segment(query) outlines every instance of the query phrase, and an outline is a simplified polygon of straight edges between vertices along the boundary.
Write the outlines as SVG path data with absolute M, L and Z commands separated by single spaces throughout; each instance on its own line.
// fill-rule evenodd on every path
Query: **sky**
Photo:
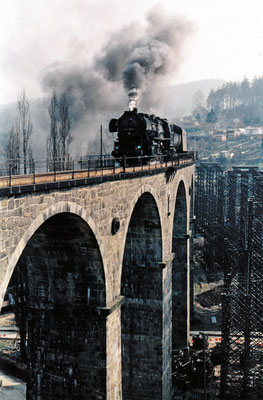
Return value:
M 178 15 L 191 23 L 191 33 L 184 45 L 179 68 L 167 78 L 167 84 L 177 84 L 205 79 L 223 79 L 227 81 L 241 81 L 245 75 L 249 80 L 263 75 L 263 0 L 164 0 L 160 1 L 150 0 L 18 0 L 0 0 L 0 105 L 16 101 L 18 94 L 24 87 L 29 98 L 40 97 L 47 94 L 42 82 L 46 73 L 55 66 L 66 68 L 72 65 L 89 65 L 95 57 L 99 55 L 111 35 L 133 22 L 145 23 L 145 17 L 150 9 L 157 7 L 164 10 L 168 15 Z M 131 29 L 130 36 L 137 34 Z

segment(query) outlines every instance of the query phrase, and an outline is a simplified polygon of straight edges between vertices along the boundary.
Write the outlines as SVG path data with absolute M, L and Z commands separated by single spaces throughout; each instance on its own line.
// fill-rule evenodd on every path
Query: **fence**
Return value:
M 27 174 L 23 174 L 24 168 L 24 159 L 8 160 L 0 160 L 0 187 L 9 186 L 13 186 L 17 184 L 34 184 L 38 182 L 45 182 L 45 176 L 48 180 L 79 179 L 78 171 L 85 171 L 87 177 L 91 176 L 93 171 L 99 171 L 102 176 L 106 170 L 109 173 L 132 171 L 136 171 L 182 165 L 195 161 L 195 152 L 186 152 L 188 153 L 176 154 L 171 158 L 167 158 L 163 156 L 147 157 L 148 156 L 136 157 L 130 157 L 114 158 L 108 155 L 97 155 L 81 157 L 69 157 L 65 159 L 59 158 L 50 160 L 44 159 L 38 159 L 27 162 L 26 166 Z

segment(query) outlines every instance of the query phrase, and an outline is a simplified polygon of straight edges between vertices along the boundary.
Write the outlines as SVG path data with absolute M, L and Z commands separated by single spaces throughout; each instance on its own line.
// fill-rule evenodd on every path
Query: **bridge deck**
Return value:
M 146 165 L 118 167 L 107 167 L 100 169 L 82 169 L 78 170 L 56 171 L 52 172 L 22 175 L 13 175 L 0 177 L 0 195 L 6 193 L 6 189 L 10 189 L 13 187 L 18 187 L 30 185 L 45 184 L 57 182 L 62 182 L 76 180 L 90 179 L 98 177 L 117 176 L 120 174 L 126 174 L 147 171 L 154 171 L 159 172 L 165 168 L 185 166 L 191 164 L 194 160 L 188 157 L 166 162 L 156 162 Z

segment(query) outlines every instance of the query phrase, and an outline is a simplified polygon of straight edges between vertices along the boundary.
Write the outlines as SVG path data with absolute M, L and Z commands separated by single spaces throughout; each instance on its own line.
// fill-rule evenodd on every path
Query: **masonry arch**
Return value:
M 60 213 L 70 213 L 75 214 L 81 217 L 90 227 L 95 236 L 97 241 L 100 248 L 100 251 L 103 258 L 103 243 L 98 234 L 96 225 L 92 218 L 88 214 L 84 208 L 73 202 L 61 201 L 49 207 L 43 211 L 38 213 L 37 217 L 35 218 L 25 231 L 22 237 L 18 239 L 18 243 L 9 260 L 7 269 L 3 278 L 1 281 L 0 292 L 0 303 L 1 305 L 8 286 L 9 282 L 20 257 L 22 253 L 30 239 L 37 230 L 47 219 Z
M 127 224 L 124 231 L 123 235 L 122 254 L 123 252 L 122 259 L 123 257 L 126 244 L 126 240 L 131 219 L 133 215 L 134 210 L 139 200 L 142 196 L 146 194 L 151 197 L 156 206 L 156 210 L 158 214 L 162 231 L 161 235 L 163 236 L 164 235 L 163 228 L 163 216 L 161 210 L 161 205 L 158 198 L 158 192 L 157 194 L 151 185 L 143 185 L 134 195 L 133 193 L 133 198 L 129 200 L 130 205 L 129 208 L 129 214 L 127 220 Z
M 131 216 L 127 233 L 123 259 L 121 286 L 121 293 L 125 298 L 125 302 L 122 308 L 121 320 L 122 332 L 122 392 L 123 400 L 148 398 L 157 399 L 161 398 L 162 360 L 162 270 L 159 264 L 162 260 L 163 247 L 161 222 L 156 201 L 151 193 L 145 191 L 136 203 Z
M 179 183 L 176 195 L 175 202 L 173 222 L 172 243 L 172 251 L 174 255 L 172 270 L 172 348 L 186 347 L 188 345 L 189 333 L 189 279 L 190 275 L 189 268 L 189 251 L 187 217 L 187 195 L 185 183 L 182 179 Z
M 15 286 L 18 291 L 18 297 L 23 300 L 17 303 L 17 308 L 23 310 L 25 319 L 28 323 L 28 341 L 27 352 L 28 374 L 27 399 L 45 398 L 63 400 L 76 398 L 82 400 L 88 398 L 96 400 L 106 399 L 106 316 L 101 312 L 106 303 L 106 290 L 105 277 L 102 258 L 98 242 L 92 229 L 80 215 L 69 212 L 70 207 L 61 207 L 59 213 L 52 214 L 52 209 L 45 213 L 42 224 L 32 232 L 32 227 L 26 234 L 30 236 L 17 262 L 9 287 Z M 25 283 L 21 287 L 21 275 Z

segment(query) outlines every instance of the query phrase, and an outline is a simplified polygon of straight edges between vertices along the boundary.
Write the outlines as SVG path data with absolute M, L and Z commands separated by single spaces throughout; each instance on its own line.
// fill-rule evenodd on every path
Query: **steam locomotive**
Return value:
M 163 159 L 168 159 L 172 157 L 177 153 L 187 152 L 187 145 L 186 132 L 178 126 L 170 123 L 166 120 L 155 116 L 142 113 L 137 113 L 137 109 L 130 111 L 125 111 L 123 115 L 118 119 L 112 119 L 109 124 L 109 132 L 118 132 L 118 138 L 114 143 L 114 150 L 112 151 L 112 155 L 117 158 L 127 157 L 127 161 L 129 162 L 129 157 L 134 159 L 140 157 L 146 156 L 147 159 L 158 156 Z

